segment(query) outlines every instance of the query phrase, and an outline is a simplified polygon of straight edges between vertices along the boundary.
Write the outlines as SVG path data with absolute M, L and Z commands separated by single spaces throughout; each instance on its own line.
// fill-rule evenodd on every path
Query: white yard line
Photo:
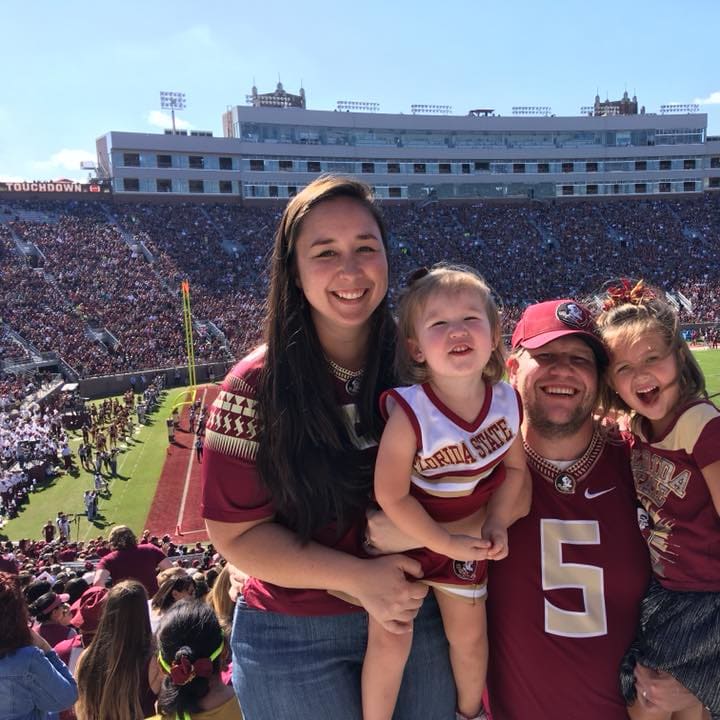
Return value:
M 198 434 L 194 432 L 186 473 L 182 497 L 177 519 L 176 527 L 181 528 L 182 520 L 184 515 L 184 511 L 189 490 L 190 478 L 195 455 L 194 442 Z M 207 392 L 207 388 L 204 388 L 201 403 L 201 407 L 204 407 Z M 193 532 L 202 532 L 200 531 L 190 531 Z

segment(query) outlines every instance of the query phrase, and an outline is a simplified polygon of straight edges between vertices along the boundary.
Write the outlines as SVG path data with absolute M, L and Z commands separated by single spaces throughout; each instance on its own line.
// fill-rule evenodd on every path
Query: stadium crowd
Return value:
M 182 364 L 184 354 L 183 328 L 177 313 L 177 298 L 151 265 L 124 240 L 117 226 L 86 221 L 75 217 L 62 217 L 57 224 L 11 222 L 12 229 L 24 242 L 32 242 L 43 253 L 43 268 L 52 275 L 64 298 L 90 328 L 106 328 L 114 337 L 105 343 L 121 368 L 136 369 Z M 210 360 L 218 359 L 219 354 L 207 338 L 198 338 L 195 357 Z
M 181 280 L 189 279 L 195 327 L 196 361 L 219 361 L 242 355 L 258 341 L 271 236 L 280 212 L 278 208 L 190 204 L 168 205 L 130 204 L 111 207 L 98 203 L 35 201 L 6 209 L 0 229 L 0 257 L 5 282 L 0 287 L 0 318 L 39 351 L 56 351 L 81 377 L 183 364 L 185 353 L 178 288 Z M 443 260 L 479 267 L 502 300 L 505 332 L 511 327 L 525 305 L 550 297 L 569 296 L 591 297 L 609 280 L 622 276 L 639 276 L 675 294 L 684 323 L 718 323 L 720 290 L 720 196 L 711 194 L 681 200 L 667 199 L 464 205 L 395 205 L 384 208 L 391 239 L 391 260 L 396 288 L 413 268 Z M 16 253 L 16 241 L 35 244 L 41 254 L 33 266 Z
M 109 209 L 77 203 L 67 206 L 39 202 L 23 206 L 43 216 L 34 220 L 16 217 L 0 228 L 0 319 L 39 351 L 55 351 L 82 376 L 182 364 L 185 351 L 176 289 L 182 279 L 190 279 L 199 333 L 196 359 L 213 361 L 241 355 L 258 341 L 271 229 L 277 224 L 278 210 L 226 206 L 165 206 L 136 204 Z M 196 642 L 186 627 L 201 622 L 211 635 L 218 624 L 226 645 L 230 611 L 224 562 L 211 545 L 179 545 L 145 531 L 138 542 L 127 528 L 114 528 L 107 538 L 72 542 L 67 519 L 60 513 L 37 531 L 42 540 L 7 541 L 0 549 L 0 614 L 12 608 L 20 625 L 33 616 L 31 641 L 53 665 L 58 688 L 40 709 L 61 712 L 60 718 L 87 717 L 126 717 L 109 702 L 129 703 L 128 717 L 154 717 L 156 698 L 168 716 L 182 708 L 182 696 L 154 669 L 156 652 L 182 667 L 181 649 Z M 591 297 L 609 279 L 625 275 L 643 277 L 673 293 L 685 322 L 720 323 L 720 204 L 717 195 L 681 201 L 620 201 L 609 203 L 452 206 L 394 206 L 386 208 L 396 289 L 413 268 L 443 260 L 479 267 L 502 300 L 506 332 L 527 304 L 553 297 Z M 30 471 L 35 463 L 68 468 L 61 404 L 20 406 L 20 400 L 39 388 L 42 378 L 2 374 L 0 380 L 0 513 L 12 518 L 39 482 Z M 110 402 L 97 406 L 83 427 L 83 447 L 91 443 L 99 459 L 98 433 L 106 432 L 108 445 L 132 423 L 132 403 Z M 118 635 L 130 622 L 142 641 L 104 690 L 91 680 L 103 675 L 113 651 L 125 652 Z M 15 238 L 34 244 L 42 254 L 37 268 L 15 254 Z M 4 360 L 27 358 L 8 335 L 0 344 Z M 227 652 L 212 666 L 212 674 L 228 684 Z M 159 390 L 152 384 L 143 395 L 143 407 L 151 406 Z M 94 340 L 91 330 L 104 327 L 114 340 Z M 199 611 L 194 603 L 205 598 L 211 610 Z M 139 557 L 149 558 L 151 569 L 140 569 Z M 111 625 L 116 613 L 126 625 Z M 231 692 L 222 702 L 238 703 Z M 222 333 L 203 325 L 208 320 Z M 9 603 L 16 594 L 22 604 Z
M 1 717 L 76 718 L 130 718 L 155 717 L 157 699 L 164 717 L 189 706 L 177 697 L 179 683 L 166 682 L 157 661 L 157 646 L 168 642 L 167 635 L 178 614 L 189 613 L 203 617 L 197 631 L 219 633 L 215 643 L 226 636 L 232 609 L 223 561 L 211 545 L 174 545 L 168 536 L 158 538 L 145 531 L 139 541 L 128 527 L 116 526 L 105 539 L 101 536 L 87 542 L 72 542 L 49 531 L 44 541 L 5 542 L 0 549 L 0 610 L 3 632 L 3 651 L 0 656 Z M 229 684 L 229 653 L 225 652 L 214 666 L 223 703 L 235 703 L 235 714 L 222 714 L 224 718 L 242 718 Z M 212 709 L 213 698 L 201 684 L 193 699 Z M 193 643 L 196 639 L 191 634 L 177 639 L 181 645 Z M 175 658 L 174 650 L 167 661 L 168 673 Z M 129 675 L 133 681 L 129 687 L 121 685 Z M 106 673 L 111 663 L 118 665 L 115 672 Z M 134 630 L 129 641 L 128 626 Z M 110 659 L 105 653 L 112 647 Z

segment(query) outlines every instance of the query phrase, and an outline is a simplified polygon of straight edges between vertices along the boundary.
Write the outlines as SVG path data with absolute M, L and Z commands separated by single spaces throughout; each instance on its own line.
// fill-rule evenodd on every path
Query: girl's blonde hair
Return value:
M 678 315 L 672 307 L 664 298 L 664 294 L 661 290 L 647 286 L 641 281 L 634 283 L 623 279 L 620 285 L 607 291 L 604 308 L 597 319 L 597 325 L 605 343 L 610 346 L 616 341 L 632 342 L 648 332 L 658 332 L 662 337 L 668 350 L 676 354 L 679 372 L 680 405 L 693 400 L 707 398 L 704 375 L 681 333 Z M 604 408 L 627 411 L 631 409 L 606 383 L 601 403 Z
M 434 265 L 430 270 L 421 270 L 414 273 L 407 287 L 401 295 L 398 307 L 398 339 L 395 356 L 395 367 L 398 378 L 402 383 L 413 384 L 423 383 L 430 379 L 430 371 L 426 364 L 417 362 L 411 355 L 408 343 L 408 339 L 415 339 L 415 323 L 418 313 L 433 294 L 440 292 L 453 294 L 465 290 L 477 292 L 482 297 L 492 334 L 493 348 L 491 355 L 482 374 L 492 385 L 502 379 L 505 368 L 505 356 L 501 336 L 501 326 L 499 313 L 490 287 L 481 275 L 470 266 L 442 264 Z
M 232 626 L 232 622 L 235 604 L 230 595 L 231 582 L 231 578 L 228 565 L 225 565 L 218 575 L 211 589 L 206 598 L 206 602 L 212 607 L 225 634 L 229 637 Z

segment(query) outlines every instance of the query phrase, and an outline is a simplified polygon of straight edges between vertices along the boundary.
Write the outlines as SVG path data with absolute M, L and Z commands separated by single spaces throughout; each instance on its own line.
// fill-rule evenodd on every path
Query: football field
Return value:
M 90 524 L 84 515 L 83 492 L 93 488 L 93 475 L 79 466 L 76 453 L 82 438 L 80 431 L 70 432 L 70 444 L 75 454 L 75 470 L 69 474 L 57 475 L 38 485 L 37 490 L 29 495 L 29 502 L 23 508 L 17 518 L 10 520 L 0 532 L 0 536 L 15 540 L 41 537 L 40 528 L 49 519 L 54 520 L 59 510 L 76 517 L 71 525 L 72 539 L 86 540 L 101 534 L 106 536 L 109 527 L 118 524 L 127 524 L 137 532 L 144 528 L 168 451 L 168 437 L 165 421 L 170 415 L 173 405 L 187 394 L 183 388 L 171 388 L 164 392 L 158 408 L 146 418 L 146 423 L 140 427 L 136 422 L 133 439 L 119 443 L 121 451 L 118 457 L 118 476 L 114 478 L 107 477 L 111 495 L 100 496 L 97 518 Z M 168 502 L 179 505 L 181 498 L 167 498 Z
M 694 353 L 702 369 L 705 376 L 708 394 L 712 397 L 716 405 L 720 406 L 720 400 L 717 395 L 720 395 L 720 350 L 699 350 Z
M 41 538 L 41 526 L 49 519 L 54 520 L 59 510 L 77 516 L 72 525 L 72 539 L 86 540 L 101 534 L 106 536 L 109 527 L 118 524 L 127 524 L 139 533 L 147 526 L 151 507 L 166 460 L 170 462 L 165 421 L 182 392 L 182 388 L 173 388 L 165 392 L 159 407 L 148 419 L 146 425 L 136 427 L 133 439 L 123 444 L 118 460 L 118 477 L 109 479 L 111 495 L 100 498 L 98 515 L 94 523 L 89 523 L 84 515 L 83 491 L 92 488 L 92 475 L 76 465 L 74 473 L 58 475 L 41 484 L 15 519 L 8 521 L 0 533 L 0 539 Z M 163 497 L 158 499 L 168 519 L 168 527 L 161 530 L 174 535 L 177 521 L 191 532 L 186 541 L 202 539 L 198 533 L 201 527 L 197 506 L 199 475 L 192 453 L 188 452 L 181 464 L 182 481 L 175 492 L 163 492 Z M 708 392 L 716 404 L 720 405 L 720 350 L 698 350 L 695 355 L 705 374 Z M 76 452 L 82 436 L 79 432 L 71 433 L 71 447 Z M 157 525 L 157 503 L 151 520 Z M 181 436 L 180 449 L 186 441 Z M 153 527 L 152 531 L 157 533 L 162 529 Z M 186 515 L 188 524 L 182 522 Z

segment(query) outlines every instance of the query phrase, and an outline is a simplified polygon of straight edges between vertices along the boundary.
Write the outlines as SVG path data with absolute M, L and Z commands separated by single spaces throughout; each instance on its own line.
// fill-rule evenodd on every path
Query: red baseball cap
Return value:
M 83 592 L 80 598 L 73 603 L 71 609 L 74 613 L 71 622 L 73 626 L 80 630 L 85 634 L 95 633 L 107 599 L 108 591 L 107 587 L 93 586 Z
M 599 365 L 607 365 L 608 355 L 591 314 L 587 307 L 572 299 L 561 299 L 534 304 L 526 308 L 513 333 L 511 344 L 513 350 L 522 347 L 528 349 L 536 349 L 563 336 L 576 335 L 587 341 L 594 351 Z

